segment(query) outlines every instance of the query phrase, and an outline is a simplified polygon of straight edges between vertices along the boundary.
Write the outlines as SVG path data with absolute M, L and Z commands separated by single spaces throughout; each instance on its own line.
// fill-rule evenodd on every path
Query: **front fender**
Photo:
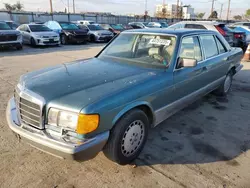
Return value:
M 142 106 L 146 106 L 150 109 L 152 114 L 153 114 L 153 122 L 155 122 L 155 116 L 154 111 L 151 105 L 151 104 L 146 101 L 138 101 L 131 103 L 126 106 L 120 110 L 120 112 L 116 115 L 112 121 L 112 127 L 114 126 L 121 117 L 129 111 L 137 107 Z

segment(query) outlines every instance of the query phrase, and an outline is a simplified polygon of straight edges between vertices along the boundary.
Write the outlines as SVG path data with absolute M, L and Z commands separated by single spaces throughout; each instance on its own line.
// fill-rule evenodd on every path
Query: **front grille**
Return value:
M 41 109 L 42 109 L 40 105 L 23 98 L 19 96 L 19 95 L 16 91 L 15 94 L 16 105 L 18 109 L 20 117 L 22 122 L 26 124 L 34 127 L 42 129 L 41 128 L 43 127 L 42 122 L 42 114 Z
M 17 39 L 17 35 L 1 35 L 0 38 L 0 42 L 12 41 L 16 41 Z

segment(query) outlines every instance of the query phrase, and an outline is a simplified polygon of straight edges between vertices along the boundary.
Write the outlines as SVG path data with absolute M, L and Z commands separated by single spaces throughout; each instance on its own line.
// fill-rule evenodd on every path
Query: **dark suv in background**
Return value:
M 82 29 L 78 27 L 79 26 L 74 23 L 70 22 L 61 22 L 53 21 L 49 21 L 44 24 L 52 30 L 60 34 L 60 36 L 61 44 L 78 43 L 84 43 L 88 42 L 89 38 L 88 31 L 87 29 Z
M 19 50 L 22 49 L 22 36 L 20 32 L 15 30 L 12 30 L 10 26 L 5 22 L 4 21 L 0 21 L 0 47 L 14 47 Z

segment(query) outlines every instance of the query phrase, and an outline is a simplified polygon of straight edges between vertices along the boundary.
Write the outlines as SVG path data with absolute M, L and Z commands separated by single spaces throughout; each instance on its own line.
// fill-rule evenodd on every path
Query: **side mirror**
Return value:
M 191 59 L 179 58 L 178 64 L 178 68 L 186 67 L 189 68 L 197 66 L 197 60 L 195 59 Z
M 30 33 L 30 30 L 26 30 L 26 32 Z

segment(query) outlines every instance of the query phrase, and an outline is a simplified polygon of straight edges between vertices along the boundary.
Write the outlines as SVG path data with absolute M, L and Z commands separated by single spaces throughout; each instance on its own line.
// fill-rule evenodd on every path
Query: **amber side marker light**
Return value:
M 90 133 L 94 131 L 98 128 L 99 122 L 99 115 L 96 114 L 92 115 L 80 114 L 78 118 L 77 130 L 75 131 L 79 134 L 85 134 Z

